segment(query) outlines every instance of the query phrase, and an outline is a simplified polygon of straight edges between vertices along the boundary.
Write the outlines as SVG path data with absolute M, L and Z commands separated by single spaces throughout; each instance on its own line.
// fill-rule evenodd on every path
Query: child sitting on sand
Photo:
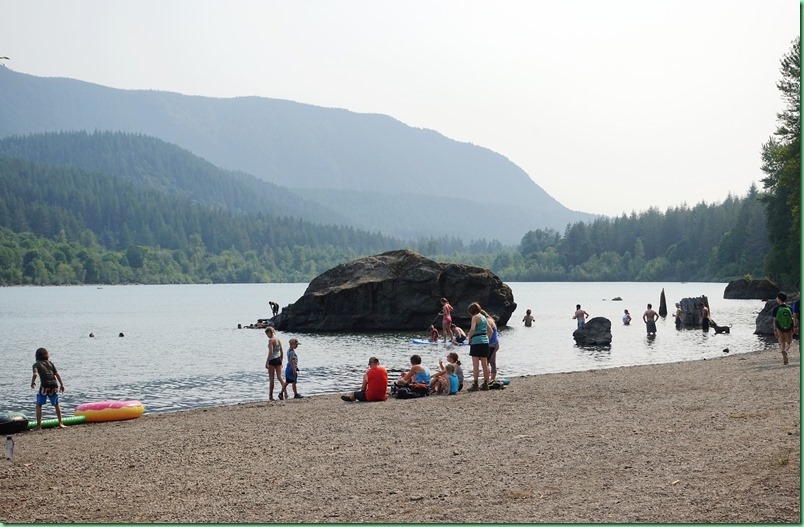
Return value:
M 448 375 L 449 381 L 449 395 L 454 395 L 458 393 L 459 389 L 459 382 L 458 377 L 456 373 L 456 364 L 448 363 L 445 367 Z
M 453 366 L 453 373 L 456 378 L 456 393 L 462 389 L 463 385 L 463 373 L 460 364 L 459 355 L 455 352 L 450 352 L 447 357 L 448 364 L 445 366 L 439 358 L 439 371 L 435 373 L 431 376 L 430 388 L 432 393 L 443 394 L 450 393 L 451 389 L 449 375 L 449 366 Z

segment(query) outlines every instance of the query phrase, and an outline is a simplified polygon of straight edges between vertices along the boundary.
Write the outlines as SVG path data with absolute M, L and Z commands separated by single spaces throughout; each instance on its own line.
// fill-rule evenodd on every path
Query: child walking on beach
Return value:
M 47 349 L 43 348 L 38 348 L 35 353 L 36 362 L 33 366 L 33 374 L 31 384 L 31 388 L 35 388 L 37 375 L 40 377 L 40 388 L 37 393 L 36 400 L 36 408 L 37 430 L 41 432 L 42 418 L 42 407 L 48 399 L 54 407 L 57 415 L 59 428 L 66 428 L 62 421 L 62 414 L 60 406 L 58 392 L 64 392 L 65 388 L 64 384 L 55 366 L 49 359 L 49 354 Z
M 285 384 L 292 384 L 292 388 L 294 393 L 294 400 L 304 397 L 297 392 L 297 379 L 298 369 L 297 371 L 298 359 L 296 349 L 300 343 L 296 338 L 291 338 L 289 341 L 289 348 L 287 356 L 287 364 L 285 370 Z

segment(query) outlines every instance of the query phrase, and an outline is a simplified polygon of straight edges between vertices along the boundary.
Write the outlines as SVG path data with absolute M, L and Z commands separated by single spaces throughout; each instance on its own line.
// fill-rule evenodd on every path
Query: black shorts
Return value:
M 359 401 L 366 402 L 366 393 L 363 391 L 356 391 L 352 393 L 355 395 L 355 400 Z
M 282 360 L 281 358 L 277 358 L 275 359 L 270 359 L 268 362 L 269 365 L 274 366 L 281 366 L 282 364 Z
M 461 343 L 462 343 L 466 340 L 466 336 L 464 335 L 459 336 L 455 337 L 456 342 Z
M 488 358 L 489 354 L 489 343 L 479 343 L 477 344 L 470 344 L 470 348 L 469 355 L 473 357 Z

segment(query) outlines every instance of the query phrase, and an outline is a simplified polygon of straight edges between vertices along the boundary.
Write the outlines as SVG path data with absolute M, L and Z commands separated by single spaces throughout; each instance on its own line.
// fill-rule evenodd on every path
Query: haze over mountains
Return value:
M 593 219 L 590 214 L 570 210 L 556 201 L 507 158 L 480 146 L 454 141 L 432 130 L 414 129 L 388 116 L 356 113 L 345 110 L 319 107 L 288 101 L 255 97 L 221 99 L 152 91 L 121 90 L 70 79 L 35 77 L 0 67 L 0 137 L 58 131 L 119 131 L 152 136 L 181 147 L 223 169 L 224 177 L 240 178 L 246 188 L 255 188 L 252 176 L 265 182 L 267 193 L 273 195 L 277 214 L 295 214 L 314 222 L 348 224 L 359 228 L 405 238 L 452 236 L 469 241 L 482 238 L 517 244 L 528 230 L 550 227 L 562 232 L 568 223 Z M 214 170 L 199 161 L 198 177 L 212 177 Z

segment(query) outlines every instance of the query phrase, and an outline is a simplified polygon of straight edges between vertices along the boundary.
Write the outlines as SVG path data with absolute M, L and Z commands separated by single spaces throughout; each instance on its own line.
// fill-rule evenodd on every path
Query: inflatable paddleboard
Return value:
M 466 342 L 462 343 L 455 344 L 451 342 L 443 343 L 443 341 L 433 342 L 423 339 L 412 339 L 412 344 L 421 345 L 436 345 L 438 344 L 464 346 L 468 344 L 464 343 Z

